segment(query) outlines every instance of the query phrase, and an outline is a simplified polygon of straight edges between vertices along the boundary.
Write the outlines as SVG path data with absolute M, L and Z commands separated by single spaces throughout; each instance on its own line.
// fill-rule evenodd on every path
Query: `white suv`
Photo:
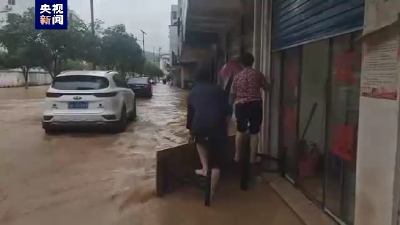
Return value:
M 50 133 L 59 128 L 66 127 L 83 127 L 97 125 L 102 126 L 106 126 L 117 132 L 123 132 L 127 126 L 128 120 L 136 117 L 136 100 L 134 92 L 129 88 L 124 77 L 117 72 L 113 71 L 66 71 L 55 77 L 51 86 L 46 93 L 45 108 L 42 119 L 42 126 L 46 133 Z

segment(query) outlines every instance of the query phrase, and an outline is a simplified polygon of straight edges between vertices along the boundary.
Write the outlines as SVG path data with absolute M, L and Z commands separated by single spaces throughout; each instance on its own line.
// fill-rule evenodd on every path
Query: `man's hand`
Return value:
M 192 132 L 190 130 L 189 132 L 188 139 L 188 143 L 193 143 L 195 140 L 195 138 Z
M 263 88 L 264 91 L 271 91 L 274 83 L 274 81 L 272 78 L 269 83 L 268 80 L 265 84 L 265 86 Z

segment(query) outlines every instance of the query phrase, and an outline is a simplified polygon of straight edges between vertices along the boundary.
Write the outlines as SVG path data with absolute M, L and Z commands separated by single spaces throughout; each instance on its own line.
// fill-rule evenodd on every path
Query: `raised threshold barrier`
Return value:
M 193 172 L 201 167 L 199 157 L 194 143 L 189 143 L 175 147 L 157 151 L 156 192 L 157 197 L 161 197 L 176 190 L 183 185 L 188 184 L 204 190 L 204 204 L 209 207 L 211 203 L 210 198 L 211 171 L 208 171 L 207 177 L 199 176 Z M 252 165 L 250 162 L 250 139 L 247 135 L 243 142 L 241 162 L 237 163 L 233 161 L 235 150 L 235 136 L 230 136 L 228 142 L 228 147 L 225 152 L 225 162 L 221 172 L 220 182 L 224 182 L 225 178 L 230 177 L 238 177 L 240 181 L 238 187 L 244 191 L 248 190 L 252 178 L 263 173 L 279 173 L 284 177 L 285 162 L 286 154 L 281 154 L 276 158 L 266 155 L 261 154 L 257 155 L 263 160 L 260 163 Z M 271 167 L 271 162 L 275 162 L 275 166 Z

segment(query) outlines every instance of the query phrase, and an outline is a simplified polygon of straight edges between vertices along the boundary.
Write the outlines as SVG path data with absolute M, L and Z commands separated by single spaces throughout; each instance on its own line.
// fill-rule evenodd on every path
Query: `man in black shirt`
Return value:
M 206 176 L 209 167 L 211 170 L 211 184 L 212 194 L 219 177 L 221 164 L 223 160 L 223 152 L 225 149 L 227 141 L 228 129 L 228 123 L 230 119 L 230 109 L 227 97 L 221 87 L 211 82 L 210 75 L 210 71 L 206 64 L 201 64 L 195 73 L 196 79 L 195 84 L 191 90 L 188 98 L 187 127 L 190 131 L 190 134 L 194 137 L 202 166 L 202 168 L 195 171 L 198 175 Z

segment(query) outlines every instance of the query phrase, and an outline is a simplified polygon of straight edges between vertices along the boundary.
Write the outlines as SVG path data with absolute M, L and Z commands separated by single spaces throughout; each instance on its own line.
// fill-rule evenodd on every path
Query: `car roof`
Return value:
M 148 77 L 133 77 L 129 78 L 129 80 L 134 79 L 148 79 Z
M 148 77 L 133 77 L 128 79 L 128 83 L 132 83 L 140 81 L 145 81 L 143 80 L 147 81 L 148 79 Z
M 114 74 L 118 72 L 114 71 L 107 71 L 89 70 L 72 70 L 68 71 L 64 71 L 60 73 L 57 77 L 66 76 L 76 75 L 80 75 L 85 76 L 83 75 L 90 76 L 94 76 L 109 77 L 109 76 Z

